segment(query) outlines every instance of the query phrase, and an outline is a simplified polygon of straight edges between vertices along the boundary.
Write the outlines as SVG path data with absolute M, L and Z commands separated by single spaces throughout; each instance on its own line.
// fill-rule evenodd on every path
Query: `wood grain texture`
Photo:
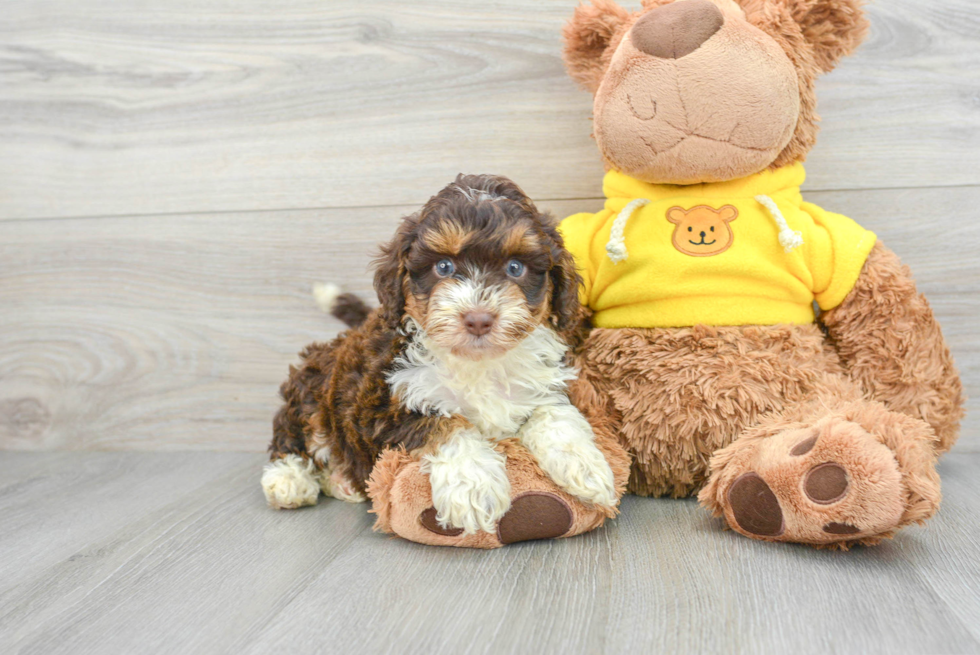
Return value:
M 5 2 L 0 44 L 0 218 L 91 216 L 412 204 L 422 202 L 440 182 L 460 171 L 510 174 L 536 198 L 580 198 L 600 195 L 601 166 L 590 133 L 591 98 L 566 77 L 560 59 L 560 29 L 571 13 L 576 0 L 424 0 L 409 3 L 393 1 L 227 0 L 107 3 L 96 0 L 22 0 Z M 974 0 L 880 0 L 869 6 L 873 30 L 866 46 L 818 85 L 824 132 L 809 162 L 813 189 L 893 188 L 980 184 L 980 10 Z
M 424 547 L 371 532 L 367 506 L 324 500 L 314 508 L 279 513 L 266 507 L 257 483 L 262 456 L 226 454 L 66 453 L 50 454 L 0 453 L 0 467 L 32 472 L 16 490 L 0 485 L 0 522 L 9 527 L 0 537 L 0 651 L 7 653 L 265 653 L 269 652 L 406 653 L 801 653 L 980 653 L 979 536 L 976 520 L 980 498 L 974 479 L 980 455 L 952 454 L 943 465 L 946 498 L 939 515 L 924 528 L 909 528 L 882 546 L 843 553 L 752 541 L 722 528 L 692 501 L 627 497 L 621 517 L 598 531 L 567 540 L 524 543 L 489 552 Z M 41 538 L 47 543 L 42 557 L 11 559 L 10 554 Z M 52 499 L 71 488 L 62 509 Z
M 415 207 L 373 208 L 146 218 L 68 219 L 0 222 L 0 378 L 0 449 L 264 450 L 270 437 L 271 418 L 278 406 L 277 390 L 297 352 L 310 341 L 331 338 L 342 325 L 316 310 L 308 290 L 314 281 L 329 280 L 373 300 L 368 266 L 379 241 L 390 236 L 399 218 Z M 848 214 L 875 232 L 911 265 L 942 322 L 971 398 L 980 398 L 980 340 L 974 327 L 980 312 L 980 222 L 951 220 L 940 236 L 923 222 L 961 215 L 964 207 L 980 207 L 980 186 L 948 189 L 812 192 L 806 197 L 826 208 Z M 980 405 L 973 399 L 958 450 L 980 451 Z M 601 207 L 599 200 L 542 203 L 558 216 Z

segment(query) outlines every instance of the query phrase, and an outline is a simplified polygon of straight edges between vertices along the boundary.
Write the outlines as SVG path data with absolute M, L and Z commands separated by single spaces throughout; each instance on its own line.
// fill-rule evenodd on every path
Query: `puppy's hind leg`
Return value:
M 280 392 L 285 401 L 273 422 L 273 439 L 269 448 L 272 459 L 264 468 L 261 480 L 262 489 L 270 506 L 277 509 L 290 509 L 316 504 L 320 491 L 320 468 L 308 455 L 306 434 L 308 419 L 316 405 L 304 376 L 305 368 L 301 369 L 291 368 L 289 379 L 282 385 Z
M 367 501 L 366 496 L 359 491 L 352 481 L 350 476 L 344 468 L 332 465 L 329 459 L 329 447 L 325 446 L 317 450 L 314 457 L 315 461 L 320 464 L 321 469 L 318 473 L 318 479 L 322 492 L 326 495 L 347 502 L 358 503 Z

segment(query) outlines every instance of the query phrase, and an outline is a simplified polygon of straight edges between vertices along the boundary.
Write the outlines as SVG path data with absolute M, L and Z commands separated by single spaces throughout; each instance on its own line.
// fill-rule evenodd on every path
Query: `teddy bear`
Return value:
M 941 497 L 936 460 L 955 443 L 963 410 L 962 384 L 931 308 L 896 255 L 857 222 L 803 200 L 805 156 L 815 144 L 817 129 L 815 80 L 857 47 L 869 27 L 858 0 L 645 0 L 633 13 L 608 0 L 579 5 L 564 31 L 564 59 L 569 75 L 594 95 L 593 135 L 605 166 L 603 211 L 568 216 L 559 227 L 583 277 L 582 300 L 592 311 L 593 328 L 580 354 L 576 402 L 616 432 L 633 457 L 627 491 L 642 496 L 698 497 L 703 506 L 737 532 L 754 539 L 845 549 L 857 544 L 871 545 L 935 514 Z

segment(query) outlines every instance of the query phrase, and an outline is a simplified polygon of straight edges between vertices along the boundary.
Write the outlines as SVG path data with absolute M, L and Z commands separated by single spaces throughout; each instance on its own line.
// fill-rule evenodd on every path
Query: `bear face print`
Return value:
M 667 219 L 676 225 L 672 238 L 673 245 L 679 252 L 692 256 L 711 256 L 719 254 L 731 247 L 734 237 L 730 223 L 738 217 L 738 210 L 733 206 L 727 205 L 717 209 L 703 205 L 686 210 L 678 206 L 673 207 L 667 211 Z

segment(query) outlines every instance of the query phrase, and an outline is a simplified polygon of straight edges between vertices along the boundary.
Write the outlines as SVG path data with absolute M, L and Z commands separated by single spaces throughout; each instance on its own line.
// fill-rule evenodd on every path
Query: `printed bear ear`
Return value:
M 670 223 L 678 224 L 682 222 L 686 216 L 687 212 L 682 208 L 678 206 L 676 206 L 669 209 L 667 213 L 667 218 Z
M 725 205 L 718 210 L 718 215 L 721 220 L 726 223 L 733 221 L 734 219 L 738 217 L 738 209 L 731 205 Z
M 603 55 L 609 46 L 616 32 L 630 20 L 630 13 L 611 0 L 593 0 L 591 5 L 581 4 L 576 8 L 573 16 L 563 28 L 564 47 L 563 58 L 570 76 L 590 92 L 595 93 L 601 83 L 608 61 L 603 59 Z
M 812 47 L 816 63 L 825 73 L 833 70 L 841 58 L 852 53 L 860 44 L 866 35 L 869 25 L 862 9 L 863 0 L 781 0 L 789 10 L 793 18 L 799 25 L 804 37 Z

